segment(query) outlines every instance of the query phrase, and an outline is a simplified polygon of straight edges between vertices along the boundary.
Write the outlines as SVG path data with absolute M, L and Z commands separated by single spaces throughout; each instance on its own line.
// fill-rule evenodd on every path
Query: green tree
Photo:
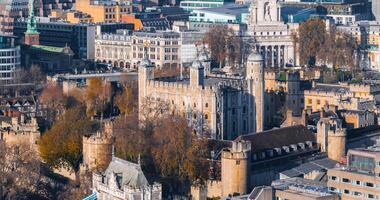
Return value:
M 93 131 L 93 124 L 86 115 L 84 108 L 80 107 L 75 107 L 67 110 L 60 116 L 58 118 L 51 128 L 41 137 L 38 143 L 41 157 L 47 164 L 53 168 L 59 168 L 61 167 L 78 172 L 80 164 L 82 160 L 82 136 L 89 134 Z

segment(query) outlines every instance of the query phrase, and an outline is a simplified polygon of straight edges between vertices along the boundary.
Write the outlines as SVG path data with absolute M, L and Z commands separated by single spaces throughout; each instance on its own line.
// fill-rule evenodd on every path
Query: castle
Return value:
M 37 149 L 37 141 L 40 137 L 40 133 L 38 124 L 36 118 L 26 119 L 24 115 L 19 116 L 21 117 L 0 117 L 0 141 L 5 141 L 5 144 L 9 146 L 26 145 L 33 149 Z
M 199 53 L 197 60 L 195 60 L 190 68 L 190 78 L 184 78 L 172 77 L 154 78 L 154 66 L 147 56 L 141 61 L 138 74 L 139 94 L 139 110 L 143 110 L 145 100 L 162 101 L 167 103 L 172 111 L 184 115 L 192 123 L 195 130 L 198 134 L 202 134 L 208 129 L 213 139 L 228 140 L 233 139 L 240 135 L 255 132 L 261 132 L 264 128 L 264 80 L 263 59 L 261 55 L 257 53 L 250 54 L 247 60 L 245 76 L 222 75 L 215 75 L 209 72 L 210 67 L 210 62 L 203 53 Z M 144 116 L 139 111 L 140 119 Z

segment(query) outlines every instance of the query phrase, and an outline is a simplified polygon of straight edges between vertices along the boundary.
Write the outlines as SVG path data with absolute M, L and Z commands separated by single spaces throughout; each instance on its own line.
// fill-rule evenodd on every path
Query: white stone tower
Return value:
M 249 126 L 251 131 L 260 132 L 264 130 L 264 89 L 265 91 L 264 82 L 264 61 L 262 56 L 258 52 L 253 52 L 248 56 L 246 68 L 246 77 L 248 88 L 248 93 L 250 94 L 249 103 L 249 111 L 250 121 L 252 125 Z
M 241 141 L 235 142 L 235 140 L 232 144 L 232 148 L 227 148 L 222 151 L 221 163 L 222 167 L 221 166 L 222 171 L 221 175 L 222 185 L 222 196 L 224 197 L 234 193 L 245 194 L 248 192 L 249 184 L 250 157 L 251 145 L 250 141 Z
M 144 99 L 147 95 L 147 86 L 149 81 L 154 79 L 154 66 L 149 59 L 147 55 L 146 54 L 141 62 L 140 62 L 138 70 L 138 91 L 139 95 L 138 99 L 139 103 L 139 110 L 141 111 Z
M 190 68 L 190 84 L 192 87 L 203 86 L 204 86 L 204 67 L 202 63 L 199 60 L 195 60 Z

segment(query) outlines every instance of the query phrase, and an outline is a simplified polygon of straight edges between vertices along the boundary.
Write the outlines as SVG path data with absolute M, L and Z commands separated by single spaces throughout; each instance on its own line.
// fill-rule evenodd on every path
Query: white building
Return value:
M 138 200 L 142 199 L 147 200 L 158 200 L 162 199 L 162 188 L 161 184 L 155 183 L 151 185 L 146 178 L 139 164 L 132 163 L 121 159 L 114 156 L 108 167 L 105 172 L 93 174 L 93 191 L 95 195 L 97 200 Z
M 180 35 L 178 32 L 170 31 L 143 30 L 134 32 L 131 34 L 124 31 L 119 31 L 115 34 L 106 34 L 98 35 L 95 41 L 95 60 L 98 61 L 111 64 L 115 67 L 128 68 L 132 68 L 136 69 L 143 56 L 145 49 L 147 49 L 150 60 L 158 67 L 178 67 L 180 64 Z
M 292 37 L 292 26 L 284 23 L 281 18 L 281 7 L 277 0 L 254 0 L 251 5 L 250 10 L 250 15 L 247 21 L 248 26 L 247 29 L 247 34 L 252 42 L 250 42 L 253 49 L 255 49 L 263 55 L 265 62 L 265 67 L 271 67 L 282 68 L 288 65 L 298 65 Z

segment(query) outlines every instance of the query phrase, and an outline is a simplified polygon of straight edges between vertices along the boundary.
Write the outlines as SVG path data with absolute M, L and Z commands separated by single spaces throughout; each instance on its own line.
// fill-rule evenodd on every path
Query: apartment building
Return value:
M 328 170 L 328 183 L 329 191 L 334 192 L 340 194 L 342 200 L 373 199 L 380 199 L 380 141 L 377 141 L 377 145 L 368 148 L 356 149 L 349 150 L 347 156 L 347 166 L 342 167 Z

